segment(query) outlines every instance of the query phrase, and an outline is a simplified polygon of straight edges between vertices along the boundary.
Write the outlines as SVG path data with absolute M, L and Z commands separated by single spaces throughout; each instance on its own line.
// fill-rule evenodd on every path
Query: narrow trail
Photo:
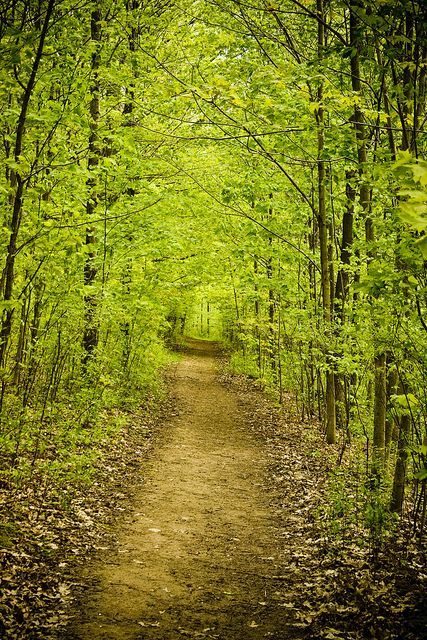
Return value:
M 216 380 L 216 354 L 214 345 L 193 340 L 183 359 L 176 368 L 173 392 L 176 399 L 176 413 L 163 425 L 161 434 L 142 467 L 143 481 L 136 495 L 132 512 L 126 519 L 118 536 L 118 549 L 86 571 L 93 573 L 93 587 L 86 592 L 79 613 L 68 638 L 76 640 L 175 640 L 179 638 L 216 638 L 222 640 L 245 640 L 267 638 L 278 640 L 300 637 L 280 596 L 280 590 L 286 582 L 286 572 L 276 515 L 270 503 L 265 481 L 268 459 L 267 453 L 248 426 L 235 394 Z

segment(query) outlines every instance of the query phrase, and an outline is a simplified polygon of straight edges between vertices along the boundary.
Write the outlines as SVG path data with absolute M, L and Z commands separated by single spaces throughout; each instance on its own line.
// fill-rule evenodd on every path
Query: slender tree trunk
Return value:
M 127 316 L 120 324 L 120 329 L 123 337 L 122 358 L 122 367 L 124 375 L 127 375 L 131 352 L 131 334 L 130 330 L 131 328 L 129 319 Z M 129 258 L 126 263 L 122 276 L 122 293 L 125 298 L 129 297 L 132 279 L 132 263 Z
M 360 183 L 360 194 L 359 199 L 365 218 L 365 238 L 368 245 L 371 244 L 374 238 L 374 231 L 373 224 L 370 214 L 371 197 L 369 184 L 367 180 L 366 171 L 368 156 L 366 142 L 366 126 L 364 114 L 360 106 L 356 102 L 353 115 L 353 124 L 356 136 Z M 358 4 L 353 2 L 350 6 L 350 45 L 352 48 L 352 54 L 350 58 L 351 72 L 351 81 L 352 89 L 356 95 L 361 96 L 360 57 L 360 45 L 359 20 L 357 16 L 357 12 Z M 371 256 L 371 247 L 368 246 L 368 255 Z
M 96 6 L 91 15 L 91 38 L 94 48 L 91 63 L 92 81 L 90 106 L 89 104 L 90 124 L 89 149 L 88 167 L 90 176 L 87 182 L 89 192 L 86 207 L 88 220 L 93 219 L 97 211 L 99 197 L 96 171 L 99 165 L 101 153 L 99 143 L 100 97 L 99 69 L 100 65 L 100 47 L 102 35 L 101 22 L 102 17 L 100 8 Z M 85 313 L 85 324 L 83 336 L 84 361 L 85 365 L 93 355 L 99 341 L 99 331 L 97 313 L 99 302 L 98 296 L 93 290 L 95 283 L 98 269 L 96 264 L 97 252 L 97 240 L 95 227 L 89 223 L 86 232 L 86 239 L 87 255 L 84 270 L 84 282 L 87 292 L 84 297 Z
M 318 176 L 318 213 L 317 217 L 320 249 L 322 297 L 323 301 L 323 314 L 326 332 L 332 334 L 331 290 L 330 283 L 329 257 L 328 248 L 328 226 L 326 208 L 326 173 L 325 162 L 323 158 L 324 146 L 324 109 L 322 105 L 323 97 L 323 87 L 321 83 L 318 90 L 318 107 L 316 115 L 317 123 L 317 142 L 318 158 L 317 162 Z M 326 440 L 330 445 L 336 442 L 336 416 L 334 370 L 329 357 L 328 368 L 326 372 Z M 325 44 L 324 11 L 323 0 L 317 0 L 318 26 L 318 48 L 319 60 L 323 60 L 323 51 Z
M 403 415 L 400 419 L 399 433 L 397 451 L 397 456 L 394 473 L 390 507 L 391 511 L 401 514 L 403 508 L 408 452 L 408 448 L 411 420 L 409 415 Z
M 308 353 L 309 355 L 307 367 L 307 396 L 310 409 L 310 415 L 314 416 L 316 412 L 315 407 L 317 398 L 317 414 L 320 421 L 321 415 L 319 409 L 320 394 L 318 368 L 316 367 L 314 353 L 314 341 L 310 340 L 308 346 Z M 313 316 L 318 324 L 317 320 L 318 316 L 317 311 L 318 286 L 317 281 L 317 272 L 311 261 L 308 266 L 309 274 L 309 290 L 310 300 L 313 310 Z M 318 232 L 317 217 L 313 214 L 309 220 L 310 231 L 309 234 L 309 247 L 314 258 L 318 248 Z M 315 189 L 313 175 L 312 178 L 313 205 L 312 209 L 314 212 L 314 193 Z
M 23 213 L 23 204 L 26 181 L 20 169 L 10 171 L 10 185 L 13 192 L 12 201 L 12 216 L 10 226 L 10 236 L 6 254 L 5 264 L 1 279 L 1 291 L 3 295 L 3 301 L 8 302 L 12 301 L 15 276 L 15 264 L 17 249 L 17 244 Z M 15 140 L 13 156 L 16 163 L 20 163 L 23 146 L 28 109 L 35 85 L 37 75 L 43 54 L 45 42 L 55 3 L 55 0 L 49 0 L 42 25 L 36 53 L 22 99 L 15 136 Z M 0 369 L 5 366 L 6 354 L 12 327 L 12 321 L 15 309 L 11 305 L 3 313 L 0 330 Z
M 342 233 L 340 249 L 340 266 L 338 272 L 335 286 L 334 307 L 334 317 L 336 325 L 336 333 L 338 337 L 342 331 L 344 323 L 346 322 L 346 306 L 349 295 L 349 270 L 353 240 L 354 203 L 356 196 L 356 192 L 352 183 L 355 176 L 355 171 L 346 171 L 346 194 L 347 200 L 342 222 Z M 346 396 L 346 391 L 349 385 L 349 381 L 344 374 L 335 373 L 335 379 L 337 414 L 337 425 L 342 428 L 347 428 L 348 438 L 351 436 L 348 431 L 349 415 L 349 408 Z
M 22 303 L 20 324 L 15 359 L 13 382 L 15 386 L 19 385 L 21 379 L 21 375 L 23 367 L 26 348 L 28 319 L 30 311 L 31 299 L 31 290 L 25 295 Z
M 256 257 L 254 260 L 254 272 L 255 282 L 254 286 L 255 300 L 254 304 L 255 320 L 255 337 L 257 345 L 257 364 L 259 375 L 261 375 L 261 341 L 260 318 L 260 309 L 259 292 L 257 280 L 258 272 L 258 263 Z
M 275 295 L 271 283 L 268 290 L 268 351 L 272 370 L 274 373 L 276 369 L 275 348 Z M 267 259 L 266 271 L 268 280 L 271 281 L 273 277 L 273 263 L 272 258 L 270 255 Z
M 411 422 L 410 407 L 408 405 L 404 414 L 400 417 L 399 424 L 399 431 L 397 447 L 397 455 L 394 472 L 393 482 L 390 505 L 390 509 L 396 513 L 401 514 L 403 507 L 408 455 L 408 447 L 410 435 Z M 408 394 L 408 388 L 406 383 L 401 378 L 399 388 L 399 392 L 407 398 Z
M 206 306 L 206 316 L 207 332 L 207 336 L 209 339 L 210 335 L 210 303 L 211 302 L 207 301 Z
M 130 56 L 134 55 L 137 47 L 137 42 L 140 34 L 138 29 L 134 23 L 135 18 L 133 14 L 139 7 L 140 3 L 139 0 L 126 0 L 126 8 L 127 16 L 130 26 L 128 26 L 128 45 Z M 129 318 L 126 318 L 120 325 L 123 338 L 122 357 L 123 374 L 127 375 L 130 361 L 132 340 L 131 331 L 131 324 Z M 129 298 L 131 290 L 133 265 L 131 254 L 126 259 L 126 263 L 123 270 L 122 281 L 122 290 L 125 298 Z M 127 116 L 125 124 L 130 125 L 134 108 L 135 88 L 135 83 L 133 80 L 127 90 L 127 100 L 123 109 L 123 115 Z M 133 235 L 128 233 L 126 239 L 130 246 L 133 240 Z M 132 197 L 136 195 L 133 187 L 127 190 L 128 195 Z M 184 327 L 182 323 L 181 328 L 182 335 Z M 134 75 L 136 79 L 137 73 L 134 69 Z
M 343 214 L 342 229 L 342 234 L 340 250 L 340 267 L 337 275 L 334 300 L 335 317 L 341 325 L 345 323 L 345 305 L 348 299 L 349 289 L 349 270 L 353 240 L 354 205 L 356 196 L 356 191 L 352 183 L 355 176 L 355 171 L 346 171 L 346 207 Z
M 393 366 L 393 356 L 391 352 L 386 353 L 387 363 L 387 388 L 386 393 L 387 401 L 396 391 L 398 381 L 397 370 L 395 366 Z M 395 421 L 391 413 L 387 411 L 385 427 L 385 461 L 387 462 L 389 457 L 391 444 L 395 427 Z
M 269 250 L 269 254 L 266 260 L 266 270 L 267 278 L 269 282 L 268 297 L 268 349 L 271 367 L 274 375 L 276 372 L 276 359 L 275 352 L 276 348 L 275 331 L 275 293 L 271 282 L 273 278 L 273 259 L 272 255 L 273 237 L 270 235 L 268 239 Z M 268 222 L 272 222 L 273 212 L 273 207 L 271 203 L 272 202 L 273 194 L 269 193 L 270 203 L 268 214 Z
M 28 347 L 28 353 L 27 370 L 25 378 L 23 401 L 23 406 L 26 406 L 29 400 L 36 376 L 37 369 L 36 350 L 39 334 L 40 325 L 42 314 L 42 300 L 45 287 L 45 283 L 41 281 L 35 283 L 34 290 L 34 301 L 32 313 L 32 317 L 30 323 L 30 337 Z
M 282 371 L 281 352 L 282 348 L 281 339 L 281 300 L 279 299 L 278 309 L 277 334 L 277 358 L 278 364 L 277 368 L 278 372 L 279 394 L 279 403 L 282 404 L 283 402 L 283 378 Z M 302 376 L 302 382 L 303 380 L 303 374 Z
M 385 452 L 385 432 L 387 397 L 386 376 L 386 352 L 378 352 L 374 359 L 374 399 L 372 472 L 378 478 L 382 476 Z M 355 129 L 359 169 L 360 189 L 360 204 L 364 213 L 365 225 L 365 239 L 367 246 L 368 270 L 370 264 L 374 257 L 374 225 L 370 214 L 371 202 L 371 192 L 367 176 L 367 167 L 368 157 L 366 141 L 366 123 L 362 109 L 357 103 L 354 108 L 353 123 Z M 361 96 L 360 61 L 360 32 L 361 26 L 358 14 L 359 2 L 352 2 L 350 6 L 350 44 L 353 53 L 350 58 L 351 70 L 351 80 L 352 88 L 356 95 Z
M 385 447 L 386 404 L 387 406 L 386 387 L 386 357 L 384 351 L 375 356 L 374 364 L 375 364 L 374 421 L 372 466 L 374 475 L 381 476 L 384 463 Z

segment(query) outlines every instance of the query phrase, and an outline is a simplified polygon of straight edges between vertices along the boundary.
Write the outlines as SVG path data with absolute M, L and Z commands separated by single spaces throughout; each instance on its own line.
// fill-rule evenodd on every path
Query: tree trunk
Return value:
M 345 304 L 348 300 L 349 286 L 349 270 L 353 240 L 354 203 L 356 196 L 356 191 L 352 183 L 355 176 L 355 171 L 346 171 L 346 207 L 343 214 L 342 229 L 342 236 L 340 250 L 340 267 L 338 271 L 335 288 L 334 304 L 335 318 L 343 325 L 345 316 Z
M 258 272 L 258 263 L 255 257 L 253 267 L 254 265 L 254 276 L 255 280 L 254 287 L 255 300 L 254 304 L 255 320 L 255 337 L 257 345 L 257 365 L 259 374 L 261 377 L 261 363 L 262 358 L 261 349 L 261 341 L 260 318 L 260 311 L 259 292 L 257 280 Z
M 375 367 L 374 398 L 374 422 L 373 441 L 372 470 L 375 475 L 380 476 L 382 472 L 384 462 L 385 446 L 386 405 L 387 404 L 386 389 L 386 357 L 384 351 L 375 356 L 374 363 Z
M 275 293 L 271 283 L 273 276 L 273 260 L 272 253 L 273 237 L 269 234 L 268 243 L 270 252 L 266 260 L 266 272 L 269 283 L 268 296 L 268 352 L 270 359 L 271 368 L 275 376 L 276 371 L 276 357 L 275 352 L 276 348 L 275 331 Z M 271 222 L 273 214 L 273 209 L 272 204 L 270 204 L 268 214 L 268 222 Z M 269 193 L 270 203 L 272 202 L 273 194 Z
M 354 108 L 353 119 L 353 123 L 356 135 L 357 148 L 360 182 L 360 203 L 365 216 L 365 237 L 367 244 L 372 243 L 374 236 L 373 222 L 369 214 L 371 198 L 369 185 L 366 176 L 366 167 L 368 159 L 366 143 L 366 125 L 364 115 L 362 110 L 357 103 Z M 350 7 L 350 45 L 352 49 L 352 54 L 350 58 L 351 78 L 352 89 L 357 95 L 361 95 L 360 63 L 359 22 L 357 14 L 358 3 L 352 3 Z M 368 245 L 368 255 L 371 255 L 370 247 Z
M 274 373 L 276 369 L 275 348 L 275 298 L 274 291 L 271 285 L 269 285 L 268 294 L 268 351 L 270 359 L 271 368 Z M 267 280 L 271 281 L 273 276 L 273 269 L 272 258 L 270 255 L 266 261 Z
M 390 505 L 390 509 L 396 513 L 401 514 L 403 508 L 405 484 L 406 480 L 406 473 L 411 422 L 410 410 L 408 405 L 403 416 L 401 416 L 399 422 L 399 432 L 397 448 L 397 455 L 394 472 L 393 482 Z M 399 390 L 401 394 L 407 396 L 408 390 L 406 384 L 401 380 Z
M 351 182 L 355 176 L 355 171 L 346 171 L 346 194 L 347 200 L 342 222 L 342 233 L 340 251 L 340 265 L 336 279 L 334 301 L 334 317 L 336 324 L 336 333 L 338 337 L 346 320 L 346 314 L 345 309 L 349 294 L 349 270 L 353 240 L 354 201 L 355 203 L 356 192 Z M 345 375 L 337 373 L 335 377 L 336 399 L 337 426 L 347 429 L 348 439 L 350 435 L 348 431 L 349 415 L 349 409 L 346 397 L 346 391 L 349 386 L 349 380 L 345 378 Z
M 406 476 L 406 470 L 408 454 L 407 447 L 408 446 L 411 420 L 409 415 L 405 415 L 400 418 L 400 423 L 398 443 L 397 456 L 394 473 L 392 492 L 390 506 L 391 511 L 401 514 L 403 507 Z
M 387 362 L 387 388 L 386 392 L 387 402 L 390 398 L 396 391 L 398 381 L 397 370 L 395 366 L 393 366 L 393 356 L 391 352 L 388 352 L 386 356 Z M 385 427 L 385 461 L 387 461 L 389 457 L 391 444 L 395 427 L 395 421 L 390 412 L 387 412 Z
M 10 237 L 6 255 L 5 264 L 1 279 L 1 286 L 3 297 L 3 301 L 8 302 L 12 301 L 15 275 L 15 264 L 18 236 L 22 219 L 25 184 L 25 180 L 19 169 L 10 171 L 10 184 L 13 191 L 12 201 L 13 205 L 10 227 Z M 14 153 L 14 159 L 16 163 L 20 162 L 23 145 L 28 109 L 35 85 L 38 71 L 42 57 L 46 38 L 54 6 L 56 0 L 49 0 L 41 30 L 37 49 L 29 78 L 24 90 L 15 136 Z M 5 367 L 6 354 L 12 327 L 12 321 L 15 308 L 11 305 L 4 311 L 1 323 L 0 334 L 0 368 Z
M 100 106 L 100 86 L 99 79 L 100 57 L 100 45 L 102 36 L 101 23 L 101 9 L 97 6 L 91 14 L 91 38 L 94 48 L 91 64 L 92 79 L 91 98 L 89 109 L 90 117 L 90 127 L 88 169 L 90 176 L 87 182 L 88 188 L 88 197 L 86 205 L 87 220 L 94 218 L 97 210 L 99 197 L 98 190 L 98 180 L 95 173 L 100 161 L 99 134 Z M 86 239 L 87 255 L 84 270 L 84 281 L 86 292 L 84 297 L 85 313 L 85 324 L 83 336 L 83 347 L 84 351 L 83 360 L 86 365 L 93 355 L 99 341 L 99 331 L 97 313 L 99 301 L 97 295 L 93 290 L 98 270 L 96 265 L 97 247 L 96 229 L 90 223 L 86 230 Z
M 328 226 L 326 210 L 326 176 L 325 163 L 323 159 L 324 143 L 324 110 L 322 105 L 323 97 L 323 87 L 321 83 L 318 90 L 318 108 L 316 113 L 317 125 L 317 141 L 318 197 L 318 212 L 317 217 L 320 249 L 323 314 L 326 332 L 331 332 L 332 321 L 330 276 L 328 246 Z M 335 389 L 333 366 L 327 353 L 326 389 L 326 440 L 330 445 L 336 442 L 336 422 Z M 323 51 L 325 44 L 324 13 L 323 0 L 317 0 L 318 28 L 318 48 L 319 60 L 323 60 Z

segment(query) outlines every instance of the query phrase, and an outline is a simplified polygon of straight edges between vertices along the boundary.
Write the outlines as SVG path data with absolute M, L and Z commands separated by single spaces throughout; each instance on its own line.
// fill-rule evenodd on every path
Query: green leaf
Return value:
M 415 474 L 414 475 L 415 479 L 422 481 L 426 480 L 427 478 L 427 468 L 425 467 L 422 468 L 422 469 Z
M 403 203 L 400 208 L 400 215 L 401 219 L 414 229 L 418 231 L 424 231 L 427 227 L 427 219 L 425 216 L 423 211 L 420 212 L 418 207 L 416 207 L 414 203 L 410 201 L 409 202 Z
M 427 235 L 426 235 L 416 241 L 416 244 L 420 249 L 424 259 L 427 260 Z

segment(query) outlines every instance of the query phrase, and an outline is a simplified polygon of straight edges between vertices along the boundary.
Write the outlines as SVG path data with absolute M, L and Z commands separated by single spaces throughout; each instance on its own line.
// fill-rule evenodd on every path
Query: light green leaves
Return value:
M 399 214 L 401 219 L 415 232 L 422 237 L 414 237 L 414 244 L 421 252 L 424 259 L 427 259 L 427 237 L 425 234 L 427 230 L 427 162 L 423 160 L 416 160 L 407 152 L 403 152 L 396 166 L 397 170 L 403 167 L 411 172 L 412 182 L 411 188 L 404 188 L 399 191 L 399 194 L 402 199 L 399 205 Z

